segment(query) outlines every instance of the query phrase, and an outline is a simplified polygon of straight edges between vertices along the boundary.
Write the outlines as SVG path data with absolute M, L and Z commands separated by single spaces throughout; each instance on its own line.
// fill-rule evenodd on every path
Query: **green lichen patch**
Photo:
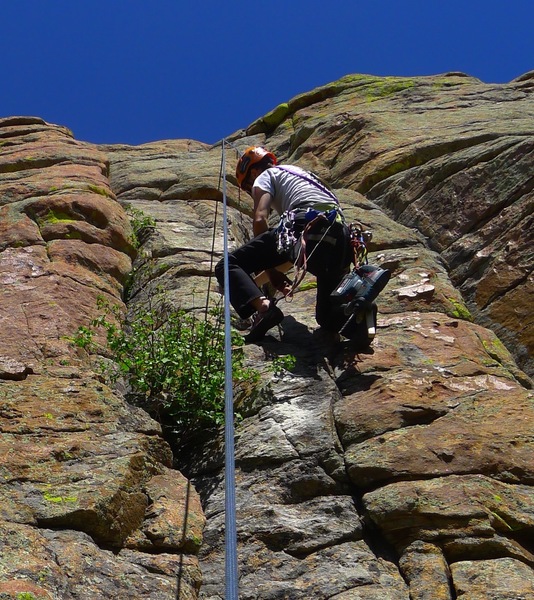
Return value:
M 415 87 L 416 83 L 414 79 L 401 78 L 386 77 L 382 78 L 379 78 L 365 85 L 366 102 L 371 102 L 396 94 L 405 90 Z
M 93 184 L 87 184 L 87 189 L 96 194 L 109 198 L 113 198 L 113 195 L 110 190 L 104 187 L 95 185 Z
M 72 219 L 72 216 L 64 212 L 60 211 L 55 211 L 51 209 L 43 216 L 36 217 L 37 224 L 41 227 L 48 225 L 60 223 L 66 223 L 75 222 L 75 219 Z
M 289 107 L 287 103 L 280 104 L 274 109 L 269 113 L 263 117 L 263 121 L 268 125 L 270 129 L 274 129 L 284 120 L 287 115 L 289 111 Z
M 43 499 L 48 502 L 55 504 L 70 504 L 78 502 L 78 498 L 75 496 L 66 496 L 56 495 L 50 492 L 44 492 Z
M 314 281 L 305 282 L 299 286 L 299 290 L 302 291 L 306 291 L 312 289 L 316 289 L 317 287 L 317 283 L 314 279 Z
M 462 302 L 454 298 L 448 298 L 447 300 L 452 304 L 453 308 L 451 312 L 452 316 L 456 317 L 456 318 L 465 320 L 473 322 L 473 317 L 470 312 L 466 305 Z
M 501 341 L 496 337 L 489 339 L 482 339 L 482 343 L 485 350 L 488 355 L 494 360 L 502 364 L 504 363 L 508 363 L 510 360 L 509 352 Z

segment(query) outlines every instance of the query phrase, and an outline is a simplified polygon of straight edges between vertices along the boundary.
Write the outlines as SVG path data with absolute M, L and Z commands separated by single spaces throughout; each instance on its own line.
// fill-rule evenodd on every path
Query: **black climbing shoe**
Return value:
M 262 313 L 258 312 L 255 314 L 253 323 L 249 332 L 245 337 L 245 341 L 248 343 L 254 343 L 263 339 L 268 330 L 277 325 L 280 324 L 284 317 L 282 311 L 275 305 L 271 303 L 271 305 L 268 310 Z

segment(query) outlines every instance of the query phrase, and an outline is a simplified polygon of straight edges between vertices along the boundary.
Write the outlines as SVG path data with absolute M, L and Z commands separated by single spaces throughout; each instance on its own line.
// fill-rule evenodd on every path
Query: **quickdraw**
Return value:
M 368 263 L 367 254 L 368 256 L 367 245 L 372 240 L 372 232 L 368 230 L 364 230 L 360 223 L 352 223 L 349 225 L 350 239 L 350 243 L 354 254 L 354 258 L 353 262 L 356 268 L 357 268 Z

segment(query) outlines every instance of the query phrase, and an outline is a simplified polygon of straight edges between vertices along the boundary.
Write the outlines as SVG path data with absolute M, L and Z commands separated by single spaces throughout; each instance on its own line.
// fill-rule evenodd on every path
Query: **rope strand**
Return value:
M 233 391 L 231 347 L 228 252 L 228 228 L 226 182 L 225 139 L 222 143 L 222 158 L 221 165 L 223 189 L 223 222 L 224 254 L 224 313 L 225 335 L 225 585 L 225 600 L 238 600 L 238 576 L 235 483 L 234 428 Z

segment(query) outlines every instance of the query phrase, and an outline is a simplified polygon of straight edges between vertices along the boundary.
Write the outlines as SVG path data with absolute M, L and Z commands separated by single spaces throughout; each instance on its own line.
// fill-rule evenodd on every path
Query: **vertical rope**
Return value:
M 208 317 L 209 308 L 210 304 L 210 296 L 212 281 L 214 267 L 215 247 L 217 228 L 218 211 L 219 203 L 217 200 L 215 203 L 215 211 L 213 224 L 212 239 L 210 258 L 210 274 L 208 278 L 207 293 L 205 308 L 205 321 Z M 219 191 L 220 189 L 221 182 L 220 180 L 222 172 L 222 164 L 221 167 L 221 172 L 219 176 Z
M 226 587 L 225 600 L 238 600 L 238 574 L 237 551 L 235 483 L 234 432 L 233 390 L 231 348 L 230 310 L 229 291 L 228 254 L 228 233 L 225 148 L 226 142 L 223 138 L 222 146 L 223 200 L 224 278 L 224 314 L 225 336 L 225 579 Z

